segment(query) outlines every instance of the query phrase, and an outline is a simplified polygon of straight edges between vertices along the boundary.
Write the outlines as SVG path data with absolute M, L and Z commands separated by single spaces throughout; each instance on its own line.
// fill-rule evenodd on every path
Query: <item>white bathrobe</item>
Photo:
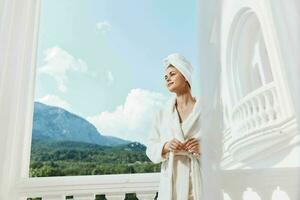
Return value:
M 200 111 L 200 104 L 197 98 L 192 112 L 191 112 L 186 120 L 180 125 L 179 117 L 175 105 L 176 97 L 173 97 L 167 104 L 167 105 L 158 112 L 154 120 L 153 128 L 148 139 L 146 154 L 152 162 L 157 163 L 162 162 L 160 178 L 160 184 L 158 194 L 158 200 L 189 200 L 189 196 L 193 195 L 193 200 L 201 200 L 202 188 L 201 174 L 200 157 L 187 152 L 171 153 L 164 157 L 161 155 L 164 144 L 169 141 L 175 138 L 183 142 L 191 138 L 196 138 L 200 140 L 201 136 Z

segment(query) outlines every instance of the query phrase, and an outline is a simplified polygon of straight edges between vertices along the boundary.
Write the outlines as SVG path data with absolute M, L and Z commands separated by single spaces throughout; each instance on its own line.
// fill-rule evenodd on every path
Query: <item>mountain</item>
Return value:
M 104 136 L 99 133 L 94 125 L 89 122 L 83 118 L 79 116 L 69 112 L 63 108 L 52 106 L 46 105 L 39 102 L 35 102 L 34 107 L 33 126 L 33 130 L 32 134 L 34 139 L 52 140 L 59 141 L 75 141 L 89 143 L 98 144 L 104 146 L 112 146 L 123 145 L 131 142 L 119 138 L 108 136 Z
M 32 148 L 34 152 L 38 152 L 42 150 L 43 149 L 47 149 L 47 151 L 54 150 L 89 150 L 94 151 L 92 150 L 101 151 L 108 151 L 110 152 L 115 151 L 126 152 L 124 151 L 135 152 L 144 152 L 144 154 L 146 150 L 146 146 L 138 142 L 129 142 L 131 143 L 115 146 L 104 146 L 96 144 L 83 142 L 75 141 L 62 141 L 50 140 L 38 139 L 34 139 L 33 141 Z

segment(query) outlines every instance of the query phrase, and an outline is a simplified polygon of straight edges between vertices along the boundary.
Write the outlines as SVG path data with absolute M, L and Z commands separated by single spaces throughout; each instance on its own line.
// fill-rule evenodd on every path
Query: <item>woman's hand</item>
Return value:
M 187 151 L 191 153 L 198 154 L 202 153 L 200 151 L 200 143 L 198 139 L 194 138 L 191 138 L 189 139 L 184 143 L 183 148 L 186 152 Z
M 178 140 L 175 138 L 165 144 L 163 148 L 162 154 L 163 156 L 169 152 L 172 151 L 177 151 L 184 150 L 184 148 L 182 147 L 184 147 L 183 143 L 182 143 Z

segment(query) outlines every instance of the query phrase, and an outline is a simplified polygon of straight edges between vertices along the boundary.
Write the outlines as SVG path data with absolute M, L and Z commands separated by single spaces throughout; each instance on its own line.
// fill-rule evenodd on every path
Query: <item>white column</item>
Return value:
M 35 57 L 33 51 L 36 41 L 36 29 L 35 25 L 39 8 L 39 0 L 0 0 L 1 11 L 0 18 L 0 98 L 0 158 L 1 162 L 0 167 L 0 199 L 9 199 L 13 200 L 17 199 L 17 193 L 14 189 L 14 186 L 21 177 L 25 177 L 28 173 L 31 133 L 32 108 L 34 75 L 34 65 Z

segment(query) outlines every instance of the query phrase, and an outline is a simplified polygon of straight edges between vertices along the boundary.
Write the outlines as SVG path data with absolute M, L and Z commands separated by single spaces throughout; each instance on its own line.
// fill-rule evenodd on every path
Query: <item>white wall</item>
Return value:
M 275 20 L 275 24 L 283 57 L 287 78 L 295 109 L 295 111 L 298 120 L 298 124 L 300 124 L 300 70 L 300 58 L 299 54 L 300 50 L 300 25 L 299 21 L 300 17 L 300 0 L 288 0 L 284 1 L 278 0 L 272 0 L 271 4 L 273 11 L 273 16 Z
M 289 119 L 296 115 L 297 117 L 295 121 L 299 123 L 300 67 L 299 47 L 300 43 L 300 30 L 299 17 L 300 5 L 299 1 L 294 0 L 284 1 L 277 0 L 273 1 L 263 0 L 227 0 L 222 2 L 221 39 L 220 38 L 221 60 L 223 72 L 227 73 L 228 65 L 228 41 L 233 35 L 231 29 L 234 23 L 233 19 L 240 13 L 246 11 L 257 16 L 260 24 L 273 72 L 275 85 L 279 92 L 280 104 L 283 108 L 285 119 Z M 242 199 L 243 192 L 248 187 L 252 187 L 258 193 L 262 200 L 270 198 L 273 190 L 280 185 L 286 193 L 293 199 L 298 200 L 296 189 L 300 186 L 300 179 L 298 171 L 300 166 L 300 158 L 299 127 L 292 125 L 280 134 L 275 135 L 278 131 L 275 128 L 270 135 L 274 134 L 274 138 L 263 141 L 255 141 L 257 138 L 251 138 L 247 141 L 249 146 L 245 146 L 245 139 L 240 142 L 241 146 L 239 154 L 247 154 L 252 151 L 256 151 L 256 156 L 252 156 L 253 161 L 251 164 L 248 159 L 244 162 L 240 162 L 234 158 L 226 160 L 227 164 L 222 173 L 222 182 L 232 199 Z M 233 95 L 235 91 L 229 94 L 225 91 L 222 98 L 227 96 L 225 103 L 233 107 L 231 100 L 237 98 Z M 240 40 L 251 40 L 247 34 L 239 34 Z M 273 147 L 262 149 L 268 142 L 274 142 Z M 246 29 L 244 21 L 239 28 L 241 33 Z M 234 46 L 234 51 L 240 53 L 243 49 L 238 46 Z M 211 79 L 210 72 L 205 71 L 206 75 L 202 76 Z M 226 74 L 223 80 L 230 81 L 231 77 Z M 218 141 L 213 141 L 209 146 L 215 146 Z M 236 62 L 237 57 L 232 56 L 233 61 Z M 231 86 L 224 89 L 232 90 Z M 230 123 L 230 119 L 225 120 Z M 208 14 L 206 18 L 210 17 Z

